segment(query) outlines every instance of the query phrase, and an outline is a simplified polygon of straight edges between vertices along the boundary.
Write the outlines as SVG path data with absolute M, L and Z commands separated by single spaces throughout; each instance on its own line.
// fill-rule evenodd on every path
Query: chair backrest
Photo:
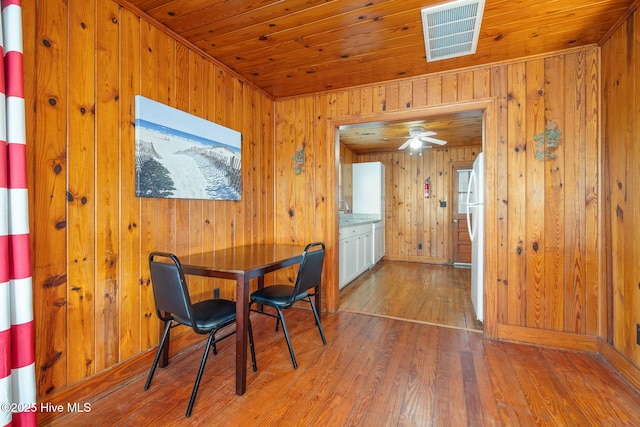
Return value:
M 180 261 L 174 254 L 159 252 L 152 252 L 149 256 L 149 261 L 153 291 L 156 308 L 158 315 L 162 320 L 169 320 L 161 313 L 164 311 L 183 319 L 192 319 L 192 306 L 188 289 Z
M 300 264 L 293 294 L 293 298 L 298 295 L 309 290 L 317 286 L 319 290 L 320 288 L 325 250 L 325 244 L 321 242 L 315 242 L 306 246 L 302 255 L 302 260 Z

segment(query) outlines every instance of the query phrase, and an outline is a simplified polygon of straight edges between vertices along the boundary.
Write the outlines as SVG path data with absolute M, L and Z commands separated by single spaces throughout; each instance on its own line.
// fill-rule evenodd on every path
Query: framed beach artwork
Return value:
M 241 200 L 241 133 L 141 96 L 135 96 L 136 114 L 135 125 L 136 191 L 138 197 L 222 200 Z

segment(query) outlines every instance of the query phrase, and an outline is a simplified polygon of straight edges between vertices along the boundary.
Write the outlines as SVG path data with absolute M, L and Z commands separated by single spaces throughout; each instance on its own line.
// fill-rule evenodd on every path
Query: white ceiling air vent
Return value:
M 427 57 L 427 61 L 433 61 L 462 56 L 475 53 L 477 45 L 485 0 L 455 0 L 450 2 L 422 9 L 422 19 Z

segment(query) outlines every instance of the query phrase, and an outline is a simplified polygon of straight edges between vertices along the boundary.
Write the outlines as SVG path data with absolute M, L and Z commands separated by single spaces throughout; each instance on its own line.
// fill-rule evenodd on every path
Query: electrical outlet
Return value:
M 637 324 L 637 334 L 636 339 L 637 345 L 640 345 L 640 324 Z
M 421 250 L 422 250 L 423 246 L 422 243 L 418 243 L 418 249 Z
M 219 299 L 220 297 L 220 289 L 218 288 L 214 288 L 214 299 Z

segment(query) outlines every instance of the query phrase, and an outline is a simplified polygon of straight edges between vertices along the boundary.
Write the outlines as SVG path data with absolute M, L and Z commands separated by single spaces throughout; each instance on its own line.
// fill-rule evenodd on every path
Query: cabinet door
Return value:
M 368 233 L 361 236 L 362 238 L 362 252 L 360 255 L 361 267 L 360 272 L 365 271 L 372 265 L 373 255 L 373 250 L 372 233 Z
M 347 283 L 354 279 L 359 274 L 358 267 L 358 239 L 359 238 L 355 237 L 344 239 L 344 268 L 345 282 Z
M 364 269 L 363 265 L 363 261 L 364 241 L 363 236 L 358 236 L 356 240 L 357 251 L 356 260 L 356 270 L 357 274 L 360 274 Z
M 339 288 L 341 289 L 346 283 L 346 263 L 347 239 L 341 239 L 339 243 Z
M 377 223 L 379 224 L 375 224 L 374 238 L 375 240 L 374 245 L 374 252 L 375 250 L 373 261 L 374 264 L 378 262 L 384 255 L 384 229 L 381 224 Z

